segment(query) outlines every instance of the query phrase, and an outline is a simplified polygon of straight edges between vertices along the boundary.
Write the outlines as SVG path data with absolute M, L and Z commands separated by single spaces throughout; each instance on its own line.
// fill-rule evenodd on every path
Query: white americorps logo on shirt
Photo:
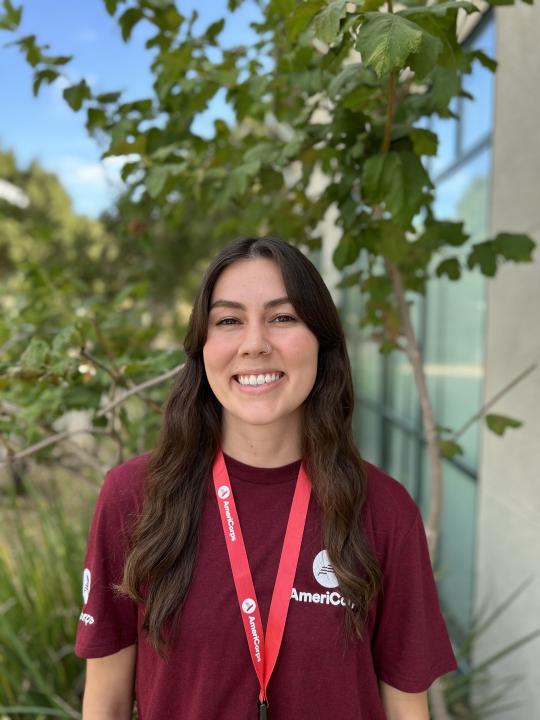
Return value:
M 242 609 L 246 614 L 250 614 L 254 612 L 256 605 L 255 601 L 251 598 L 247 597 L 242 603 Z
M 324 587 L 329 588 L 333 588 L 338 587 L 338 581 L 336 577 L 327 552 L 326 549 L 324 549 L 316 555 L 313 562 L 313 570 L 314 576 L 318 583 Z
M 226 499 L 230 496 L 230 489 L 227 485 L 223 485 L 218 488 L 218 494 L 219 498 L 223 500 Z
M 306 603 L 311 604 L 331 606 L 345 606 L 350 605 L 354 608 L 354 604 L 349 603 L 338 591 L 314 592 L 307 590 L 303 590 L 293 587 L 291 591 L 291 600 L 295 601 L 302 604 Z M 318 583 L 324 587 L 329 588 L 335 588 L 339 585 L 328 555 L 327 551 L 324 549 L 315 556 L 313 563 L 313 574 Z
M 88 603 L 89 596 L 91 585 L 91 573 L 89 569 L 85 568 L 83 573 L 82 592 L 83 597 L 84 601 L 84 605 Z

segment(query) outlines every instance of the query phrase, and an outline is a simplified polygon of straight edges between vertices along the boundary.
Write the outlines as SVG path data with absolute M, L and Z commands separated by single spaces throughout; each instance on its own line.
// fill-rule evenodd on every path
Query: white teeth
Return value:
M 271 374 L 266 374 L 237 376 L 238 382 L 243 385 L 249 385 L 253 386 L 260 385 L 273 382 L 279 379 L 284 373 L 273 373 Z

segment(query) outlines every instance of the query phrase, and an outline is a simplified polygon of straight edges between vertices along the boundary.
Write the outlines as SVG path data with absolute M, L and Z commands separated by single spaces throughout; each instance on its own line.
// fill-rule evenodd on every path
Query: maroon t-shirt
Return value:
M 363 515 L 364 528 L 384 573 L 383 591 L 373 603 L 363 641 L 347 638 L 343 620 L 345 610 L 336 580 L 321 542 L 321 521 L 316 499 L 311 497 L 282 645 L 268 688 L 269 713 L 272 720 L 289 720 L 294 717 L 335 718 L 342 720 L 385 720 L 378 688 L 379 679 L 405 692 L 422 692 L 438 677 L 457 667 L 440 609 L 421 516 L 404 486 L 367 462 L 368 492 Z M 140 720 L 256 720 L 259 687 L 245 636 L 210 472 L 201 523 L 199 553 L 178 630 L 167 660 L 160 660 L 142 632 L 143 608 L 128 599 L 116 596 L 110 586 L 121 579 L 126 546 L 126 535 L 142 505 L 144 469 L 148 454 L 133 458 L 109 471 L 99 496 L 89 536 L 83 581 L 83 607 L 76 637 L 76 654 L 87 659 L 110 655 L 131 644 L 137 643 L 136 696 Z M 278 468 L 256 468 L 224 455 L 234 493 L 264 627 L 266 621 L 300 460 Z

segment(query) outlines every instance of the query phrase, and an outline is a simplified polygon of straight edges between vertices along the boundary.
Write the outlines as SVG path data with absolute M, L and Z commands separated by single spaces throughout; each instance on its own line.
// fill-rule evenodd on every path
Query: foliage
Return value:
M 13 153 L 0 152 L 0 175 L 29 199 L 29 205 L 20 207 L 0 200 L 0 273 L 3 289 L 0 301 L 0 439 L 8 456 L 65 428 L 70 431 L 69 416 L 78 411 L 86 414 L 85 428 L 96 437 L 94 462 L 89 464 L 89 454 L 83 454 L 83 472 L 94 478 L 104 465 L 127 454 L 146 450 L 158 425 L 160 407 L 166 388 L 158 386 L 135 396 L 112 413 L 101 414 L 102 406 L 141 382 L 173 368 L 181 359 L 177 338 L 183 337 L 189 300 L 198 279 L 198 263 L 214 250 L 218 219 L 209 215 L 189 224 L 187 207 L 152 214 L 145 198 L 136 207 L 124 197 L 98 222 L 73 214 L 68 196 L 56 177 L 34 163 L 24 170 L 18 167 Z M 52 445 L 42 448 L 37 457 L 44 466 L 73 461 L 77 448 L 69 437 L 61 445 L 62 454 Z
M 488 602 L 473 621 L 456 653 L 461 666 L 468 669 L 448 676 L 445 686 L 445 698 L 455 720 L 482 720 L 493 717 L 503 711 L 517 709 L 517 704 L 507 702 L 508 690 L 521 680 L 519 676 L 506 677 L 494 688 L 489 674 L 497 663 L 506 658 L 528 643 L 540 637 L 540 627 L 505 645 L 499 650 L 473 667 L 466 664 L 474 646 L 482 636 L 492 628 L 502 614 L 511 606 L 530 584 L 530 579 L 511 592 L 497 607 L 488 612 Z M 482 689 L 483 698 L 480 702 L 472 700 L 475 691 Z
M 2 507 L 3 522 L 0 537 L 0 716 L 7 714 L 14 720 L 31 714 L 40 718 L 51 716 L 67 718 L 80 718 L 79 710 L 84 678 L 84 665 L 74 654 L 73 644 L 74 630 L 80 610 L 81 565 L 92 500 L 83 505 L 78 494 L 75 507 L 69 507 L 57 496 L 51 498 L 50 487 L 48 500 L 34 493 L 22 503 Z
M 36 161 L 24 169 L 19 168 L 14 153 L 0 150 L 0 177 L 18 190 L 26 200 L 16 205 L 0 198 L 0 278 L 15 272 L 20 263 L 31 260 L 42 265 L 47 265 L 61 257 L 66 264 L 80 263 L 81 270 L 94 262 L 96 258 L 101 256 L 107 243 L 103 228 L 99 223 L 73 213 L 70 199 L 56 176 L 44 170 Z

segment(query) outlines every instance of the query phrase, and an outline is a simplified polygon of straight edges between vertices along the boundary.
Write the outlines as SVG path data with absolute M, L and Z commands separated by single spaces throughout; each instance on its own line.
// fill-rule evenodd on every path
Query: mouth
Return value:
M 276 379 L 269 382 L 264 382 L 260 384 L 256 384 L 252 385 L 251 383 L 244 384 L 240 383 L 238 374 L 232 376 L 235 382 L 235 384 L 242 392 L 259 394 L 274 389 L 282 383 L 286 373 L 279 372 L 265 373 L 269 375 L 278 375 Z
M 237 385 L 244 389 L 256 390 L 258 388 L 272 387 L 285 377 L 285 373 L 278 370 L 266 373 L 255 373 L 247 375 L 233 375 L 233 380 L 235 380 Z

